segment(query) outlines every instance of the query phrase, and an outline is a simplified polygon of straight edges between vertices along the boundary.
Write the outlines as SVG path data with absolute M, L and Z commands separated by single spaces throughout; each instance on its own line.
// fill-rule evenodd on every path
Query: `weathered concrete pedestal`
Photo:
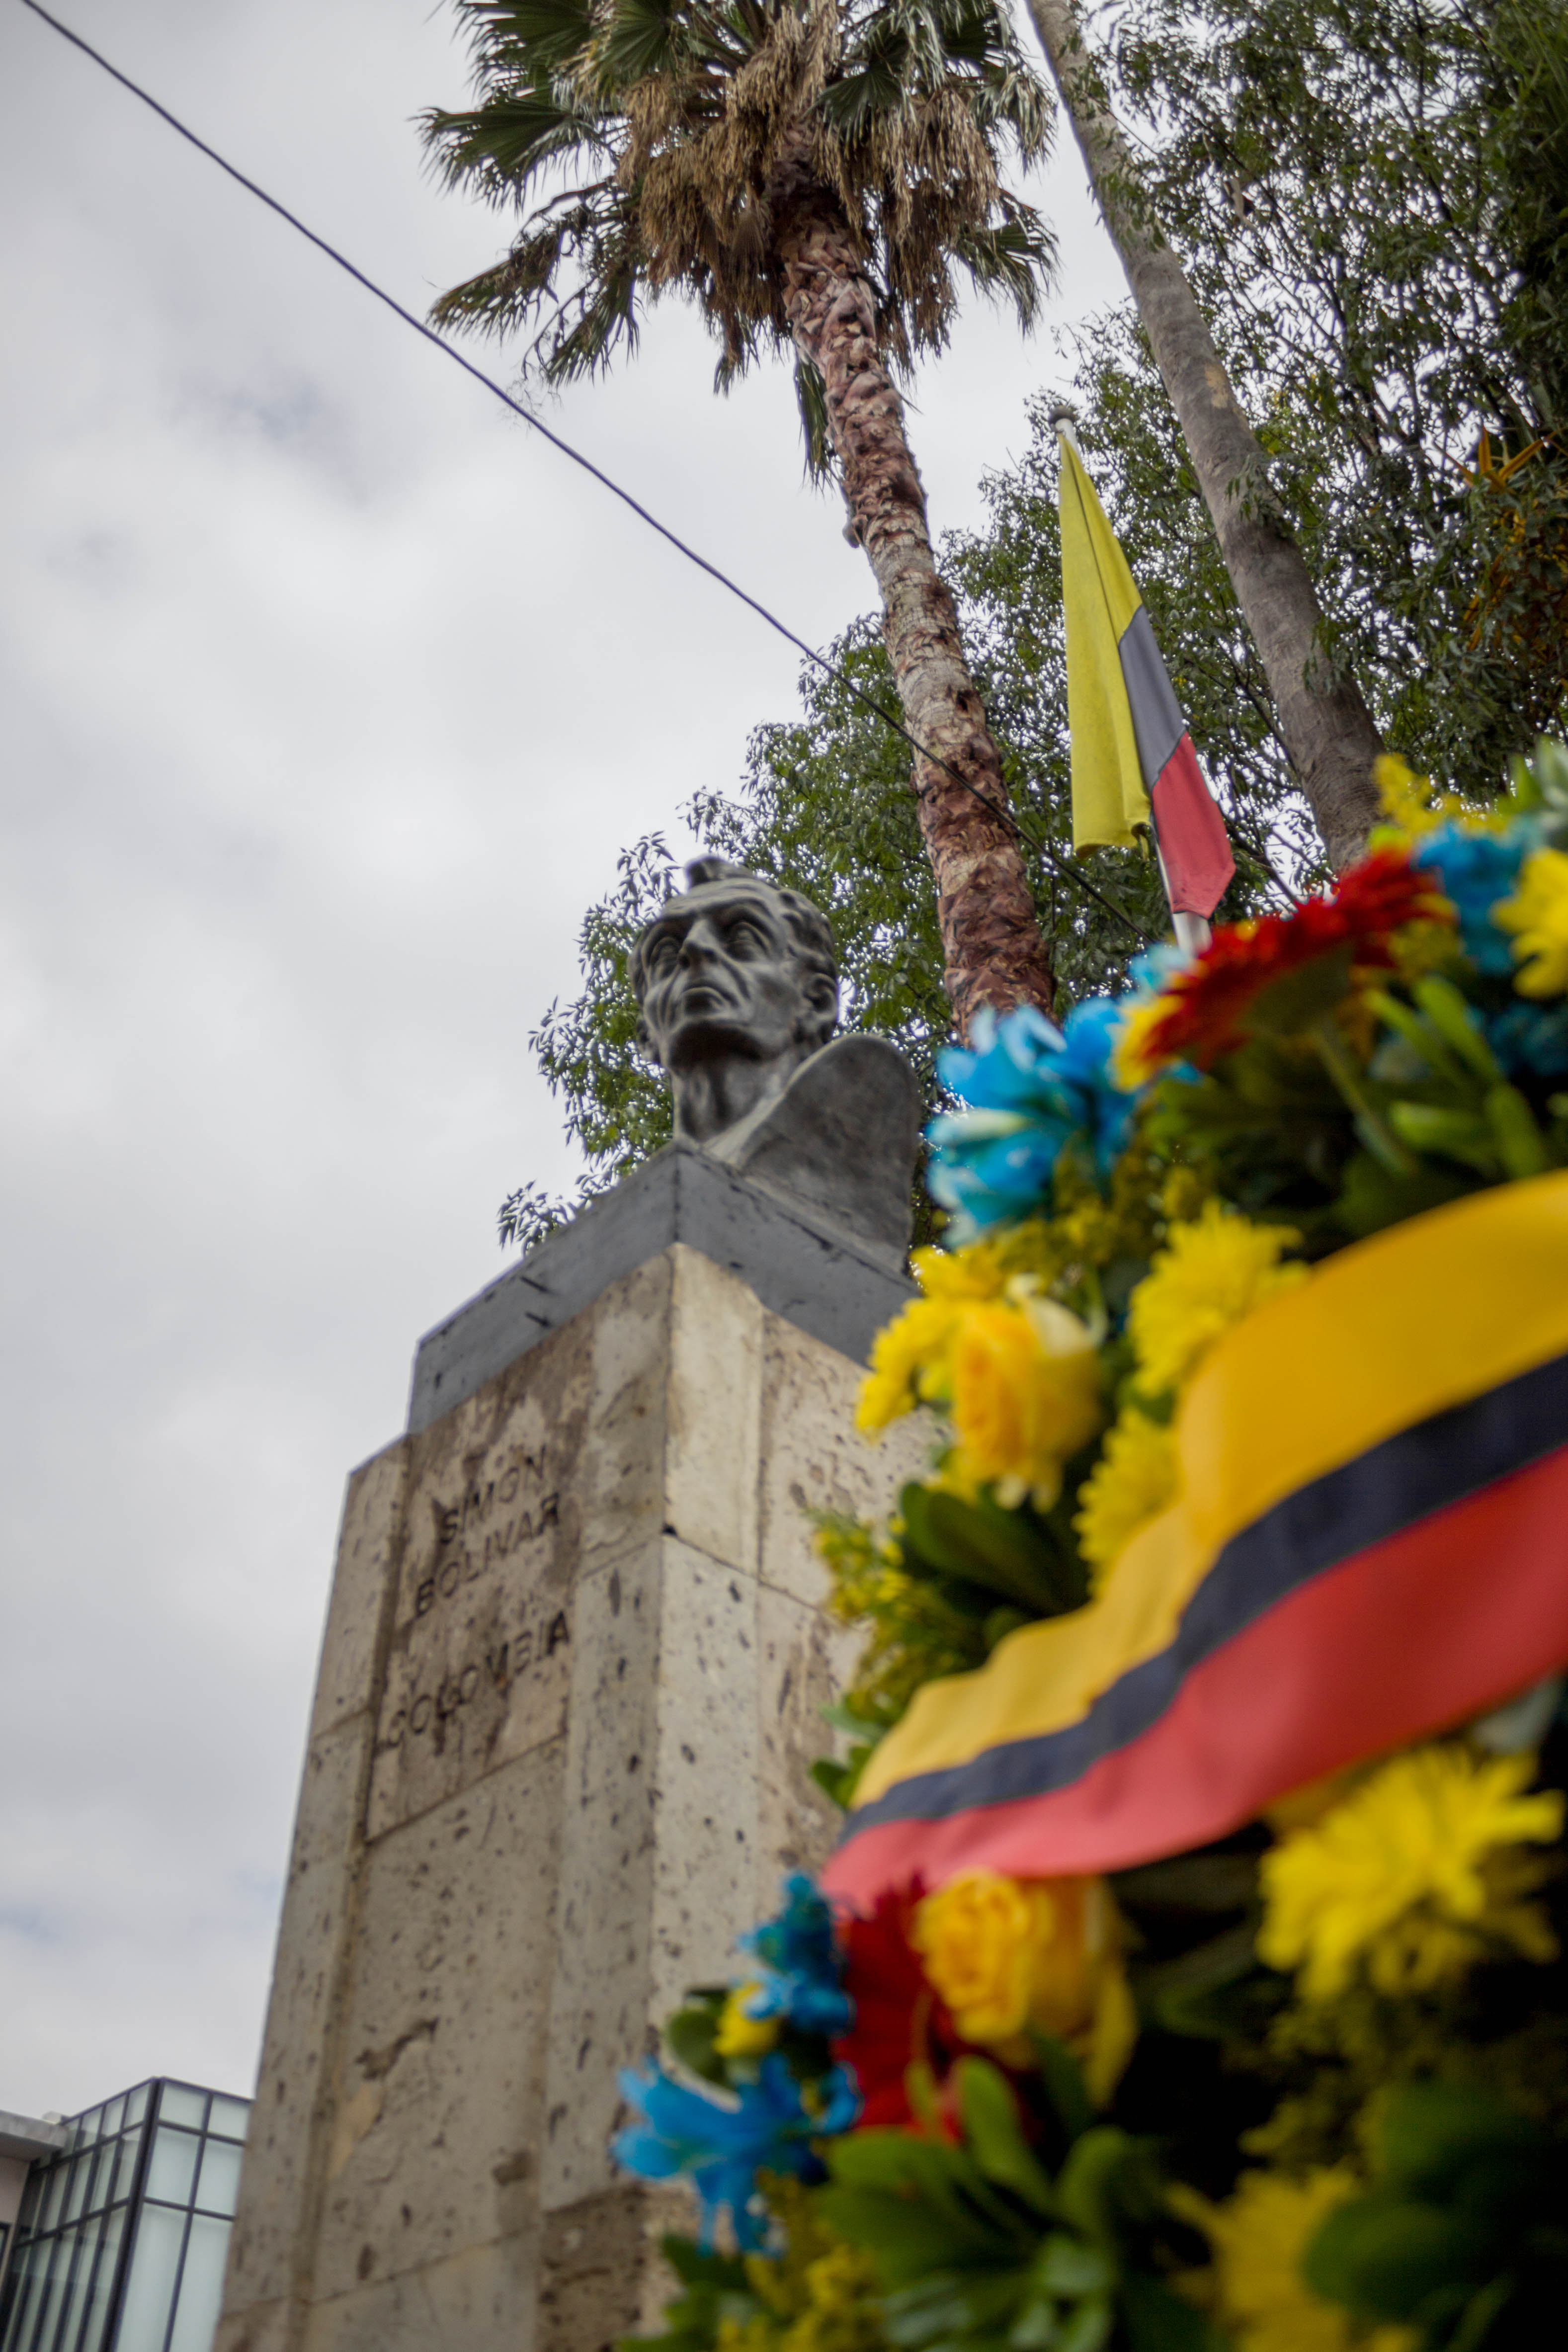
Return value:
M 908 1291 L 901 1272 L 696 1151 L 675 1146 L 475 1301 L 420 1349 L 409 1433 L 350 1479 L 217 2349 L 225 2352 L 592 2352 L 653 2319 L 664 2289 L 653 2242 L 688 2202 L 617 2176 L 605 2149 L 620 2109 L 616 2078 L 688 1984 L 725 1978 L 737 1932 L 771 1910 L 784 1872 L 821 1862 L 835 1824 L 808 1774 L 845 1646 L 824 1616 L 804 1508 L 880 1509 L 921 1457 L 917 1430 L 866 1449 L 850 1428 L 858 1358 Z

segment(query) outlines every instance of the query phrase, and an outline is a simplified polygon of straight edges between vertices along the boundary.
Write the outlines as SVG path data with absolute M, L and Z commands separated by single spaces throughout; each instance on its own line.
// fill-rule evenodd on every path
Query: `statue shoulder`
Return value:
M 914 1075 L 902 1053 L 885 1038 L 852 1033 L 836 1037 L 805 1060 L 780 1095 L 710 1147 L 739 1174 L 791 1197 L 878 1254 L 904 1262 L 910 1233 L 910 1195 L 924 1108 Z

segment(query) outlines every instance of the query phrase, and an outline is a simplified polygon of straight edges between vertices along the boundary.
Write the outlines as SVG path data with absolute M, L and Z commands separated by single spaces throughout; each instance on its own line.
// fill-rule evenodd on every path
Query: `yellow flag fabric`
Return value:
M 1119 644 L 1142 603 L 1128 566 L 1075 448 L 1062 436 L 1060 499 L 1074 849 L 1133 844 L 1135 827 L 1152 828 Z

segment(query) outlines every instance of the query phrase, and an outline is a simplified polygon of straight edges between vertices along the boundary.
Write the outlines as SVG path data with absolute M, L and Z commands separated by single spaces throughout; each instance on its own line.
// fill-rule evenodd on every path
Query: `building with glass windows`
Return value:
M 210 2352 L 221 2303 L 224 2271 L 250 2103 L 162 2078 L 146 2083 L 66 2123 L 62 2144 L 31 2161 L 0 2293 L 0 2352 Z

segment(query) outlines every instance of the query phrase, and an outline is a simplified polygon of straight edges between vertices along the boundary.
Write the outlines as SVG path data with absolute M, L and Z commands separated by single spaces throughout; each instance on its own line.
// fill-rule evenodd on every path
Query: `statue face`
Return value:
M 643 1027 L 648 1046 L 664 1068 L 675 1073 L 705 1059 L 738 1054 L 769 1062 L 795 1049 L 802 1037 L 824 1034 L 837 994 L 831 982 L 812 982 L 802 972 L 799 953 L 769 894 L 742 882 L 723 881 L 700 887 L 675 902 L 646 932 L 641 948 L 643 971 Z

